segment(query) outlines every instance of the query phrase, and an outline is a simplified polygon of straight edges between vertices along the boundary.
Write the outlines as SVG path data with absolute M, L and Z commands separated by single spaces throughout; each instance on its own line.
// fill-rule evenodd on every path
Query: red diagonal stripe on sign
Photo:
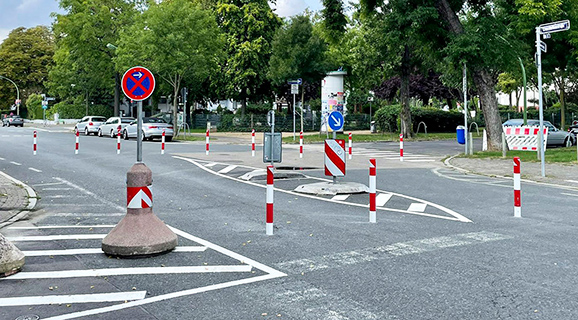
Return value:
M 138 80 L 131 75 L 133 74 L 130 74 L 127 76 L 135 82 L 135 84 L 131 90 L 130 89 L 130 93 L 132 93 L 136 90 L 137 86 L 141 88 L 144 92 L 145 92 L 149 91 L 141 84 L 144 79 L 147 78 L 147 77 L 143 75 L 140 80 Z
M 343 158 L 338 155 L 337 154 L 327 143 L 326 154 L 329 159 L 341 172 L 343 175 L 345 172 L 345 163 Z M 343 155 L 345 155 L 345 151 L 343 148 Z

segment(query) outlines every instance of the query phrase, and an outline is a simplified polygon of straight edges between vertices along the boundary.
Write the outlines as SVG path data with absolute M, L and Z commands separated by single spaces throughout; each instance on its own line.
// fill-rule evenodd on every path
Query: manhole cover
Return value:
M 38 315 L 23 315 L 18 317 L 14 320 L 36 320 L 40 319 Z

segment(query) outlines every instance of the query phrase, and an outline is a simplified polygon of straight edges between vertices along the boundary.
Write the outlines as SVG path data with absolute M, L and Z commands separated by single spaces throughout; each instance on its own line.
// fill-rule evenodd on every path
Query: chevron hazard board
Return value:
M 325 156 L 324 160 L 325 174 L 327 176 L 332 176 L 336 177 L 345 176 L 346 171 L 345 160 L 345 139 L 329 139 L 325 141 Z
M 538 146 L 539 134 L 539 127 L 519 126 L 514 127 L 503 127 L 508 147 L 510 150 L 537 151 Z M 547 129 L 548 128 L 544 127 L 544 146 L 547 142 Z

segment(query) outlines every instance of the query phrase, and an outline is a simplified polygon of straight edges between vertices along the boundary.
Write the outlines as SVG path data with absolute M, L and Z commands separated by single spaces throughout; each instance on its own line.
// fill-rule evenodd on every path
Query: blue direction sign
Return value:
M 141 101 L 146 99 L 153 93 L 155 86 L 155 79 L 152 73 L 147 69 L 143 67 L 138 66 L 129 69 L 125 73 L 122 78 L 122 87 L 123 91 L 128 98 L 135 101 Z
M 292 80 L 288 81 L 288 84 L 295 85 L 301 85 L 302 83 L 302 79 L 300 78 L 296 80 Z
M 330 128 L 334 131 L 341 131 L 343 127 L 344 123 L 344 118 L 342 114 L 338 111 L 334 111 L 329 114 L 328 120 L 328 124 Z

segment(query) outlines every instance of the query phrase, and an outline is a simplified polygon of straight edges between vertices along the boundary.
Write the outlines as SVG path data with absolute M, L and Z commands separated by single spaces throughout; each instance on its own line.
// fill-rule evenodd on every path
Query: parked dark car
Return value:
M 576 137 L 571 134 L 571 133 L 563 131 L 557 128 L 548 121 L 543 121 L 544 127 L 548 128 L 547 147 L 556 146 L 562 146 L 569 147 L 576 144 Z M 523 119 L 510 119 L 503 123 L 503 126 L 523 126 Z M 539 120 L 533 120 L 527 119 L 527 125 L 531 127 L 539 127 L 540 123 Z
M 18 126 L 23 127 L 24 121 L 19 115 L 13 115 L 2 119 L 2 126 L 9 126 L 7 127 L 14 126 Z

